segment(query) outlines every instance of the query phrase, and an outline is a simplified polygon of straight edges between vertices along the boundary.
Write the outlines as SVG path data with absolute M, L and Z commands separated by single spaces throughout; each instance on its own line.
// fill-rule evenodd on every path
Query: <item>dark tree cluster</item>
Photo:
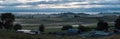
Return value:
M 108 27 L 108 23 L 103 20 L 99 20 L 98 24 L 97 25 L 97 30 L 106 31 L 108 31 L 109 25 Z
M 2 27 L 8 30 L 11 30 L 13 26 L 13 22 L 15 21 L 15 16 L 11 13 L 2 13 L 1 16 L 1 24 L 0 22 L 1 26 Z
M 80 24 L 79 25 L 78 27 L 79 33 L 82 32 L 88 31 L 87 30 L 87 28 Z
M 116 19 L 115 22 L 115 27 L 116 29 L 120 29 L 120 17 Z
M 21 30 L 22 28 L 23 27 L 19 24 L 15 24 L 13 28 L 15 30 Z
M 44 24 L 41 24 L 39 27 L 39 31 L 42 32 L 44 32 L 45 28 Z
M 1 21 L 0 23 L 0 29 L 4 28 L 3 27 L 3 23 Z

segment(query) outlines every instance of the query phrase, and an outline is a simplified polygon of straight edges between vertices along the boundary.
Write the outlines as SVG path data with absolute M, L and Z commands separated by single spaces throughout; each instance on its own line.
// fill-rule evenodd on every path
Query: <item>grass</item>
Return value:
M 38 37 L 34 35 L 25 34 L 21 33 L 17 33 L 14 31 L 1 30 L 0 31 L 0 39 L 36 39 Z
M 50 35 L 33 35 L 21 33 L 17 33 L 14 31 L 12 31 L 0 30 L 0 39 L 39 39 L 37 38 L 44 39 L 120 39 L 120 35 L 118 33 L 117 35 L 115 34 L 111 36 L 107 37 L 93 38 L 94 37 L 85 38 L 78 36 L 80 35 L 70 36 L 64 36 L 60 37 L 62 36 Z M 47 20 L 33 19 L 25 19 L 15 21 L 17 22 L 22 22 L 23 24 L 26 23 L 30 24 L 28 23 L 33 24 L 38 24 L 42 23 L 49 24 L 50 22 L 51 26 L 62 25 L 67 24 L 67 22 L 66 24 L 67 20 L 63 19 L 59 19 L 59 21 L 56 17 L 56 19 L 50 19 L 46 21 Z M 97 22 L 96 18 L 88 18 L 90 19 L 86 18 L 74 18 L 76 19 L 72 19 L 68 20 L 69 24 L 70 24 L 70 20 L 71 22 L 76 21 L 87 22 L 87 23 L 91 22 L 89 23 L 93 22 Z M 50 29 L 45 29 L 46 34 L 48 32 L 61 32 L 61 28 L 52 28 Z M 38 26 L 23 26 L 23 29 L 27 29 L 34 30 L 38 29 Z M 85 26 L 91 29 L 94 29 L 96 26 L 96 24 L 94 24 L 90 26 Z M 58 24 L 54 24 L 55 23 L 57 22 Z M 115 19 L 109 18 L 113 20 Z M 60 23 L 61 24 L 59 24 L 59 23 Z M 74 23 L 73 22 L 73 24 L 74 24 Z M 76 24 L 76 23 L 75 22 L 75 24 Z M 111 27 L 111 24 L 110 25 Z M 50 25 L 49 26 L 50 28 Z M 53 24 L 52 24 L 52 23 L 53 23 Z
M 107 37 L 103 37 L 95 38 L 91 37 L 87 38 L 80 37 L 79 35 L 69 36 L 63 36 L 49 35 L 33 35 L 21 33 L 17 33 L 14 31 L 12 31 L 0 30 L 0 39 L 120 39 L 120 35 L 119 34 L 115 34 L 111 36 Z
M 91 37 L 87 38 L 84 38 L 78 35 L 70 36 L 62 36 L 50 35 L 44 34 L 46 35 L 33 35 L 21 33 L 17 33 L 14 31 L 12 31 L 0 30 L 0 39 L 39 39 L 37 38 L 44 39 L 120 39 L 119 35 L 120 37 L 120 34 L 115 34 L 111 36 L 107 37 L 103 37 L 95 38 Z M 45 29 L 45 33 L 52 32 L 62 32 L 61 29 L 62 28 L 52 28 L 50 29 Z M 25 26 L 22 28 L 27 29 L 34 29 L 32 30 L 37 29 L 38 29 L 38 26 Z M 95 25 L 91 25 L 93 26 L 85 26 L 91 29 L 93 29 L 97 26 Z M 111 24 L 111 26 L 112 26 L 112 25 Z

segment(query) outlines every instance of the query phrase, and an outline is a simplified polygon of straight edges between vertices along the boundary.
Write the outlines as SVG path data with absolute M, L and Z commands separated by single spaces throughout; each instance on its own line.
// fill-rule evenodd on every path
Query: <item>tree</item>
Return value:
M 3 27 L 8 30 L 11 30 L 13 26 L 13 22 L 15 21 L 15 16 L 11 13 L 3 13 L 1 14 L 1 18 L 3 25 Z
M 0 23 L 0 29 L 4 28 L 3 27 L 3 23 L 1 21 Z
M 44 32 L 45 29 L 44 24 L 41 24 L 39 27 L 39 31 L 42 32 Z
M 115 29 L 120 29 L 120 17 L 119 15 L 119 19 L 118 17 L 115 21 L 115 25 L 114 23 L 115 26 Z
M 15 30 L 21 30 L 22 28 L 21 24 L 15 24 L 13 28 Z
M 79 33 L 82 32 L 88 31 L 87 30 L 87 28 L 80 24 L 79 25 L 78 27 Z
M 106 31 L 108 31 L 108 27 L 109 29 L 108 24 L 108 23 L 103 20 L 99 20 L 98 24 L 97 25 L 97 30 Z
M 8 22 L 3 24 L 5 25 L 3 26 L 5 29 L 10 30 L 12 29 L 13 25 L 11 22 L 7 21 Z
M 62 30 L 66 30 L 71 29 L 74 27 L 70 25 L 64 25 L 62 28 Z

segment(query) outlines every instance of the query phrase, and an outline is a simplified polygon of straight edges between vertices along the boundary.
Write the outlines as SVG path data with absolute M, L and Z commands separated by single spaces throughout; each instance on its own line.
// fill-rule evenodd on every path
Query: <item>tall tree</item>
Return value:
M 11 29 L 12 29 L 13 25 L 13 23 L 15 20 L 15 16 L 11 13 L 2 13 L 1 16 L 2 23 L 4 24 L 4 28 L 8 30 Z
M 22 28 L 21 24 L 15 24 L 13 28 L 15 30 L 21 30 Z
M 39 31 L 42 32 L 44 32 L 45 28 L 44 24 L 41 24 L 39 27 Z
M 1 21 L 0 23 L 0 29 L 4 28 L 3 27 L 3 23 Z
M 115 29 L 120 29 L 120 16 L 115 20 L 115 24 L 113 25 L 115 25 Z

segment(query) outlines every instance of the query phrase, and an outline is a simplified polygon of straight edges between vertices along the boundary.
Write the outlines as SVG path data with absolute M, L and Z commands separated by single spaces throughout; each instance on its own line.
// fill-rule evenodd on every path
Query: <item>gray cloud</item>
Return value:
M 83 9 L 83 12 L 85 8 L 86 11 L 95 11 L 99 10 L 97 11 L 104 10 L 106 11 L 107 9 L 109 11 L 117 9 L 117 10 L 118 10 L 120 9 L 120 5 L 120 0 L 70 0 L 72 1 L 68 0 L 63 0 L 61 1 L 48 1 L 50 2 L 42 1 L 32 2 L 28 2 L 24 3 L 17 1 L 15 3 L 15 0 L 13 4 L 12 1 L 9 3 L 1 3 L 0 6 L 4 6 L 0 9 L 0 11 L 33 11 L 31 10 L 36 11 L 49 11 L 47 10 L 52 11 L 59 11 L 59 10 L 64 12 L 65 11 L 71 11 L 69 10 L 76 11 L 80 11 L 78 10 Z M 61 8 L 64 7 L 68 7 L 69 6 L 79 6 L 79 8 L 74 7 L 76 8 L 73 7 L 71 8 L 65 8 L 67 9 Z M 43 8 L 38 6 L 38 5 L 42 5 L 43 4 L 45 5 L 42 7 L 46 6 L 49 8 Z M 17 6 L 24 6 L 22 7 L 15 7 Z M 29 5 L 30 5 L 30 7 L 25 7 Z M 57 9 L 57 6 L 62 6 L 60 7 L 58 7 Z M 51 7 L 55 7 L 55 8 L 51 8 Z M 119 9 L 118 9 L 116 8 L 119 8 Z
M 112 0 L 114 1 L 110 0 L 111 1 L 107 0 L 109 1 L 105 0 L 104 1 L 102 0 L 73 0 L 75 1 L 71 0 L 64 0 L 60 1 L 50 1 L 48 2 L 44 1 L 32 2 L 28 2 L 24 4 L 25 3 L 15 3 L 17 2 L 8 4 L 4 3 L 0 4 L 0 6 L 16 6 L 25 5 L 29 5 L 36 6 L 42 4 L 50 4 L 48 5 L 52 4 L 55 4 L 56 5 L 68 3 L 75 2 L 88 2 L 90 4 L 74 4 L 77 5 L 120 5 L 120 0 Z

